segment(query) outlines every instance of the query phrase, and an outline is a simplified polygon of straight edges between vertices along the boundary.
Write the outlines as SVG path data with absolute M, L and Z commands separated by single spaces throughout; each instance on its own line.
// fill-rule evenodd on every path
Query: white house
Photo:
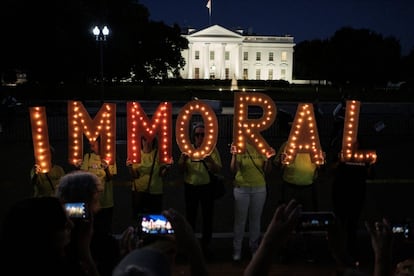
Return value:
M 292 81 L 293 55 L 295 43 L 293 36 L 267 36 L 244 34 L 242 30 L 233 31 L 225 28 L 219 25 L 214 25 L 198 31 L 190 29 L 187 34 L 183 35 L 189 42 L 189 48 L 182 51 L 182 55 L 187 63 L 181 72 L 181 77 L 185 79 L 231 79 L 235 78 L 241 80 L 281 80 Z

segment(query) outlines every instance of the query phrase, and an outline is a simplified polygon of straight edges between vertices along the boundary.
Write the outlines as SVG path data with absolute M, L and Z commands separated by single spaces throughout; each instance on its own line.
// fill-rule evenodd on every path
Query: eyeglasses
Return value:
M 195 133 L 194 136 L 197 137 L 204 137 L 205 134 L 203 133 Z

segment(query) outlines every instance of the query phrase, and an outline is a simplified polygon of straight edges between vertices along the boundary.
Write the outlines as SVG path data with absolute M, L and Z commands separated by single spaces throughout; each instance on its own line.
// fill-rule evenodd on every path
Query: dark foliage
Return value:
M 104 1 L 92 0 L 68 1 L 37 1 L 23 0 L 19 1 L 5 0 L 0 3 L 0 14 L 2 26 L 7 26 L 3 32 L 2 47 L 0 54 L 0 70 L 3 74 L 16 70 L 25 72 L 30 83 L 69 84 L 84 84 L 93 82 L 99 79 L 100 65 L 100 47 L 102 46 L 104 59 L 103 66 L 106 80 L 128 78 L 135 74 L 140 79 L 153 78 L 166 75 L 168 71 L 176 72 L 184 64 L 180 53 L 181 49 L 187 47 L 187 41 L 182 39 L 180 35 L 181 31 L 178 26 L 170 27 L 161 22 L 150 22 L 148 9 L 137 2 L 132 2 L 128 0 L 108 0 Z M 95 39 L 92 33 L 93 25 L 103 26 L 105 23 L 110 29 L 110 33 L 106 41 L 101 45 Z

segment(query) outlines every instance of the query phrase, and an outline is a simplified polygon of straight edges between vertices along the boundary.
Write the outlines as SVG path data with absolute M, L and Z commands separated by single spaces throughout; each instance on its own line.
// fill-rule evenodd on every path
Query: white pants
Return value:
M 239 253 L 241 252 L 244 233 L 248 214 L 249 221 L 249 245 L 252 252 L 255 252 L 258 246 L 261 235 L 261 219 L 263 207 L 266 199 L 266 187 L 236 187 L 233 189 L 234 199 L 234 232 L 233 245 L 234 251 Z

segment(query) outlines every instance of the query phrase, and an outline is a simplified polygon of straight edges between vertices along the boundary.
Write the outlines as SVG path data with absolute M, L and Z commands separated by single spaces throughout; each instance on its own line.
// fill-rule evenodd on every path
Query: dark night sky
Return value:
M 365 28 L 381 34 L 385 37 L 392 36 L 399 40 L 402 47 L 402 54 L 406 55 L 414 46 L 414 0 L 288 0 L 284 1 L 266 0 L 212 0 L 211 24 L 217 24 L 231 29 L 240 27 L 247 30 L 249 27 L 255 33 L 261 35 L 282 35 L 289 34 L 294 37 L 296 43 L 306 40 L 330 38 L 341 27 L 351 27 L 356 29 Z M 196 29 L 201 29 L 208 26 L 210 22 L 207 6 L 207 0 L 140 0 L 138 1 L 149 9 L 151 20 L 162 21 L 169 25 L 177 22 L 181 27 L 192 27 Z

